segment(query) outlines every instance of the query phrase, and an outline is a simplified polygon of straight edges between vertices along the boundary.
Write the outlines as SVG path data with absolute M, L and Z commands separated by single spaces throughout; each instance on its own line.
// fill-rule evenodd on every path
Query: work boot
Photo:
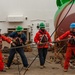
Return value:
M 5 69 L 7 70 L 11 68 L 6 66 Z
M 64 72 L 67 72 L 68 70 L 69 69 L 64 69 Z
M 24 67 L 25 70 L 29 70 L 29 68 L 28 67 Z
M 1 72 L 6 72 L 6 69 L 4 69 L 0 71 Z
M 40 66 L 40 69 L 43 69 L 44 67 L 45 66 Z
M 43 64 L 43 68 L 46 68 L 45 64 L 44 66 Z

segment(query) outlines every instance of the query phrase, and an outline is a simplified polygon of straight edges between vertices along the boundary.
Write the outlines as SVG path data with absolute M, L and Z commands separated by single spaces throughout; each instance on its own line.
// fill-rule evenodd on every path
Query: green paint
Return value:
M 54 19 L 55 21 L 57 17 L 60 13 L 61 13 L 64 8 L 70 1 L 71 0 L 56 0 L 56 3 L 58 7 L 58 9 L 55 14 Z M 75 0 L 74 0 L 74 4 L 75 4 Z M 71 4 L 71 3 L 70 2 L 70 4 Z
M 62 6 L 63 4 L 69 2 L 71 0 L 56 0 L 56 3 L 58 7 Z
M 60 0 L 56 0 L 56 3 L 59 8 L 61 5 L 62 5 Z
M 57 16 L 61 13 L 64 8 L 69 2 L 68 2 L 64 4 L 60 7 L 58 9 L 55 14 L 54 18 L 55 20 Z

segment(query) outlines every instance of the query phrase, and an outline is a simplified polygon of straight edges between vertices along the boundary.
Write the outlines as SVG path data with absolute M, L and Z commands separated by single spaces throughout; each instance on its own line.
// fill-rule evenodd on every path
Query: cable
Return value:
M 33 63 L 35 61 L 39 54 L 37 54 L 33 60 L 27 68 L 23 74 L 24 75 L 25 75 L 28 70 L 28 69 Z

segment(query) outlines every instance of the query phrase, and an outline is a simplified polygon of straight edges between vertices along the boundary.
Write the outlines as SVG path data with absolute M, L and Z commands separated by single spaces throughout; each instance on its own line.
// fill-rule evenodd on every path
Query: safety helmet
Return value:
M 21 26 L 17 26 L 16 29 L 17 32 L 22 31 L 23 31 L 23 27 Z
M 40 23 L 40 27 L 39 25 L 40 29 L 42 28 L 45 28 L 45 24 L 44 23 Z
M 75 23 L 71 23 L 70 26 L 70 28 L 75 28 Z

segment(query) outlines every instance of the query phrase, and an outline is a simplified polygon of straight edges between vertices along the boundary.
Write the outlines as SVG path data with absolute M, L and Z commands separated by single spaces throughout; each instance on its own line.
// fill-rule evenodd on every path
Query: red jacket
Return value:
M 9 43 L 11 43 L 11 39 L 10 39 L 3 35 L 0 35 L 0 49 L 2 45 L 2 40 L 7 41 Z
M 50 34 L 45 30 L 43 33 L 40 29 L 36 34 L 34 38 L 35 43 L 37 43 L 41 41 L 41 37 L 44 35 L 46 35 L 49 43 L 51 42 L 51 39 Z M 37 44 L 38 48 L 48 48 L 49 44 L 47 43 L 46 43 L 42 45 Z M 50 45 L 51 45 L 51 44 L 50 43 Z
M 65 38 L 71 38 L 71 37 L 75 38 L 75 36 L 70 33 L 72 32 L 68 31 L 64 33 L 64 34 L 57 38 L 57 39 L 61 40 Z M 69 42 L 68 45 L 68 46 L 72 46 Z M 75 45 L 74 44 L 74 46 L 75 46 Z
M 57 37 L 61 40 L 67 37 L 71 34 L 70 31 L 65 32 L 63 35 L 62 35 L 59 37 Z

